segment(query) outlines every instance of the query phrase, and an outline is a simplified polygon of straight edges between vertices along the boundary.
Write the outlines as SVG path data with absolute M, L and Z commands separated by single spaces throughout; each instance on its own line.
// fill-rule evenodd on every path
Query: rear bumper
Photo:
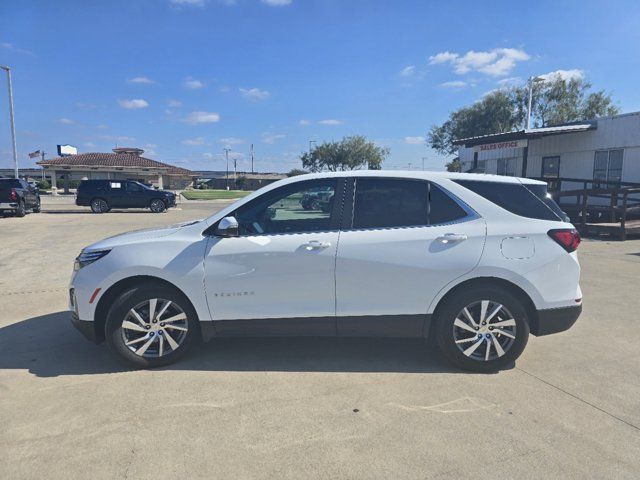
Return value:
M 538 336 L 543 336 L 568 330 L 576 322 L 582 311 L 582 304 L 574 306 L 541 310 L 537 311 L 538 316 L 537 320 L 531 327 L 531 334 Z
M 83 336 L 92 342 L 97 343 L 96 333 L 95 331 L 94 322 L 90 321 L 86 321 L 80 320 L 75 312 L 71 312 L 71 321 L 75 328 L 83 334 Z
M 0 202 L 0 210 L 13 210 L 17 209 L 18 205 L 18 204 L 14 202 L 8 203 L 4 203 Z

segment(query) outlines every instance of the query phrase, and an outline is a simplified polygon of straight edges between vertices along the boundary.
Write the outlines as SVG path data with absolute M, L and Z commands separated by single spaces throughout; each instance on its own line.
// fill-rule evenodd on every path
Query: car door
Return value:
M 121 180 L 110 180 L 108 184 L 105 194 L 108 198 L 106 199 L 110 207 L 117 208 L 126 208 L 128 207 L 126 199 L 126 191 L 125 182 Z
M 268 333 L 271 328 L 283 327 L 286 331 L 280 333 L 321 334 L 335 335 L 335 258 L 339 235 L 341 204 L 342 194 L 338 193 L 344 183 L 343 179 L 331 178 L 296 182 L 267 192 L 240 207 L 233 214 L 239 223 L 239 236 L 230 238 L 210 237 L 205 262 L 205 289 L 212 318 L 219 322 L 216 328 L 235 328 L 241 325 L 243 329 L 254 327 L 262 333 Z M 330 193 L 329 205 L 311 208 L 302 201 L 305 196 L 319 188 L 327 188 Z M 241 320 L 255 320 L 252 325 L 233 323 Z
M 352 220 L 341 233 L 336 263 L 336 307 L 338 334 L 349 335 L 360 333 L 405 336 L 420 336 L 429 305 L 438 292 L 451 281 L 473 269 L 480 259 L 486 235 L 485 222 L 468 207 L 440 187 L 428 181 L 408 178 L 363 177 L 354 179 Z
M 125 182 L 126 196 L 125 202 L 127 207 L 132 208 L 145 208 L 149 206 L 150 201 L 150 197 L 142 186 L 136 182 L 130 181 Z

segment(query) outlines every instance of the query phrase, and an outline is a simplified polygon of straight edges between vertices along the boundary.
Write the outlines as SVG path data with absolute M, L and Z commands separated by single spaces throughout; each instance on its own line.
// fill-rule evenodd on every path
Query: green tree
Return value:
M 489 93 L 479 101 L 470 106 L 462 108 L 451 113 L 448 120 L 439 126 L 433 126 L 428 134 L 428 141 L 431 147 L 442 154 L 454 154 L 458 147 L 452 144 L 457 139 L 494 133 L 508 132 L 516 128 L 524 119 L 523 113 L 518 111 L 516 105 L 518 104 L 515 91 L 510 89 L 501 89 Z
M 302 165 L 304 169 L 312 172 L 352 170 L 366 168 L 373 170 L 379 170 L 383 162 L 389 154 L 389 149 L 385 147 L 380 147 L 369 141 L 363 136 L 352 136 L 343 138 L 340 142 L 326 142 L 317 146 L 312 150 L 301 155 Z
M 309 173 L 308 171 L 296 168 L 292 168 L 287 174 L 288 177 L 292 177 Z
M 520 87 L 495 90 L 484 96 L 480 101 L 452 112 L 447 120 L 440 126 L 432 126 L 428 134 L 428 141 L 431 147 L 442 154 L 454 154 L 458 148 L 452 143 L 458 139 L 497 133 L 501 133 L 523 129 L 526 121 L 529 93 L 528 85 Z M 544 127 L 617 114 L 618 110 L 609 94 L 603 91 L 589 92 L 592 87 L 591 83 L 581 78 L 565 79 L 558 75 L 541 82 L 534 82 L 531 123 L 535 127 Z
M 462 168 L 462 166 L 459 157 L 457 157 L 445 164 L 445 167 L 448 172 L 461 172 Z
M 611 96 L 602 90 L 590 93 L 591 83 L 581 78 L 562 79 L 559 75 L 542 82 L 536 82 L 534 85 L 532 107 L 532 125 L 536 127 L 544 127 L 617 114 L 619 110 L 614 104 Z M 528 87 L 521 87 L 520 94 L 521 102 L 528 101 Z

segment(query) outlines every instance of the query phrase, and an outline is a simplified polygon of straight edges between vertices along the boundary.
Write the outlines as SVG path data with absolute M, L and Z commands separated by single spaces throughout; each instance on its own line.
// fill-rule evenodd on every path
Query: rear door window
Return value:
M 432 225 L 451 223 L 462 219 L 468 215 L 466 211 L 448 194 L 441 188 L 431 182 L 429 194 L 429 224 Z
M 559 221 L 564 220 L 566 216 L 555 203 L 551 197 L 547 197 L 546 185 L 524 185 L 520 183 L 509 183 L 485 181 L 463 180 L 453 180 L 457 183 L 510 212 L 523 217 L 546 220 Z
M 424 181 L 384 178 L 356 178 L 353 220 L 353 228 L 358 229 L 424 226 L 428 225 L 428 182 Z

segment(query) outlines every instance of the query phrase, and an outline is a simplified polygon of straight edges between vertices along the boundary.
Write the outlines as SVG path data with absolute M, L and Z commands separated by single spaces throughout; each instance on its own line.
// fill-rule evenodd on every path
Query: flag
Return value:
M 40 150 L 39 150 L 32 152 L 28 154 L 29 158 L 32 158 L 39 157 L 41 154 Z

